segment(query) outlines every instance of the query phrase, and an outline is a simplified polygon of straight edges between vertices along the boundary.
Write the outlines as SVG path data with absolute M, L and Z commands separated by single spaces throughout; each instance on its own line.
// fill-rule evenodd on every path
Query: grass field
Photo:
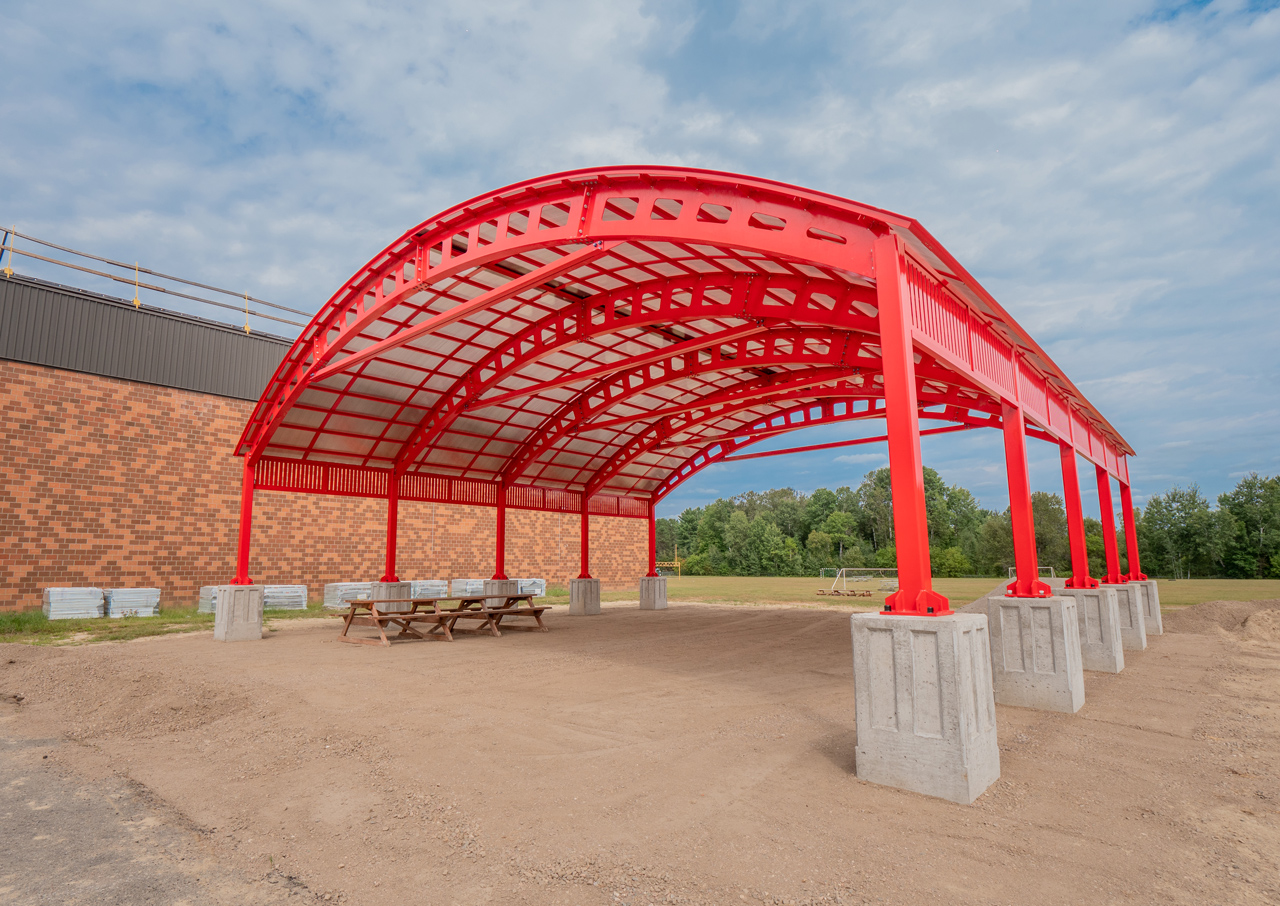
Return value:
M 213 614 L 196 614 L 194 606 L 163 608 L 159 616 L 49 621 L 39 610 L 0 614 L 0 641 L 43 645 L 106 641 L 125 641 L 136 638 L 213 629 Z M 668 599 L 673 602 L 690 601 L 723 604 L 797 604 L 844 607 L 850 609 L 877 609 L 883 600 L 878 580 L 849 584 L 850 589 L 864 587 L 874 594 L 869 598 L 818 596 L 818 589 L 829 589 L 832 581 L 809 577 L 673 577 L 668 579 Z M 1280 580 L 1191 579 L 1159 581 L 1162 609 L 1179 608 L 1213 600 L 1252 600 L 1280 598 Z M 992 578 L 935 579 L 934 588 L 951 600 L 953 607 L 961 606 L 989 592 L 1000 581 Z M 269 630 L 273 621 L 332 615 L 314 601 L 306 611 L 268 611 L 265 622 Z M 603 591 L 603 601 L 636 600 L 638 588 L 623 586 Z M 568 605 L 568 588 L 550 586 L 546 602 L 555 605 Z
M 214 615 L 197 613 L 195 605 L 186 607 L 162 608 L 159 616 L 60 620 L 49 621 L 40 610 L 20 612 L 0 612 L 0 643 L 13 642 L 32 644 L 60 644 L 99 641 L 125 641 L 142 637 L 213 629 Z M 320 603 L 312 603 L 306 611 L 267 611 L 266 622 L 322 615 Z

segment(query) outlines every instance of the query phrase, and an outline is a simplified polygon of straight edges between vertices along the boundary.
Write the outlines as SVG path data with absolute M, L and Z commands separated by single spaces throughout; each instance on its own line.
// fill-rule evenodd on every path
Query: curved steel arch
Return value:
M 271 487 L 386 496 L 392 504 L 403 494 L 465 495 L 503 507 L 530 469 L 540 473 L 521 500 L 577 499 L 585 514 L 594 495 L 618 492 L 610 511 L 647 510 L 674 484 L 628 479 L 628 468 L 694 428 L 737 440 L 743 413 L 795 400 L 832 397 L 830 382 L 854 379 L 863 398 L 885 399 L 892 459 L 908 477 L 894 495 L 915 496 L 908 473 L 918 470 L 919 417 L 989 425 L 998 411 L 1010 459 L 1011 497 L 1020 500 L 1027 432 L 1088 458 L 1127 495 L 1129 446 L 1033 340 L 931 235 L 912 219 L 831 195 L 750 177 L 688 169 L 616 167 L 562 173 L 508 187 L 467 201 L 406 232 L 347 281 L 303 331 L 260 398 L 235 451 L 245 457 L 246 508 L 261 469 L 271 470 Z M 927 543 L 904 568 L 915 576 L 904 609 L 925 612 L 929 600 Z M 238 580 L 247 580 L 248 509 L 243 513 Z M 393 525 L 388 536 L 388 575 L 393 575 Z M 825 349 L 786 343 L 827 338 Z M 1036 593 L 1035 582 L 1019 580 L 1018 593 Z

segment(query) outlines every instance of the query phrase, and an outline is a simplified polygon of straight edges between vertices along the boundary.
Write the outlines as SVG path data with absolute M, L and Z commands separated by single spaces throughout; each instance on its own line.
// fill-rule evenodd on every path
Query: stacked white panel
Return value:
M 48 619 L 72 619 L 102 617 L 104 613 L 104 597 L 101 589 L 94 587 L 86 588 L 45 588 L 43 596 L 43 612 Z
M 264 587 L 263 600 L 263 610 L 305 610 L 307 605 L 307 585 L 268 585 Z
M 118 588 L 107 590 L 105 594 L 105 614 L 110 617 L 140 616 L 149 617 L 159 615 L 160 588 L 142 588 L 136 589 Z

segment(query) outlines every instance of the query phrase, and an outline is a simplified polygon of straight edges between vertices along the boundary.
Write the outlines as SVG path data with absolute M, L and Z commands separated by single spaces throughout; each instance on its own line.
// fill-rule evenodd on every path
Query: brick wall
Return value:
M 0 360 L 0 611 L 38 606 L 42 588 L 52 585 L 160 587 L 165 604 L 194 602 L 200 586 L 226 581 L 233 575 L 242 461 L 230 453 L 253 406 L 250 402 Z M 306 583 L 317 598 L 326 582 L 378 579 L 382 574 L 386 507 L 382 501 L 259 491 L 255 496 L 252 578 L 262 583 Z M 482 578 L 493 574 L 495 509 L 401 501 L 397 572 L 401 578 Z M 564 584 L 579 571 L 578 516 L 513 510 L 508 512 L 506 574 Z M 647 569 L 647 524 L 644 520 L 591 517 L 592 572 L 611 586 L 633 585 Z

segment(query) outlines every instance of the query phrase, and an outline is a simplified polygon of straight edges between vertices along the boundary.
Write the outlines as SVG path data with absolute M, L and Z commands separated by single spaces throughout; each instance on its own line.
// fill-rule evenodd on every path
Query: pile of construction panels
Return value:
M 522 578 L 516 580 L 518 584 L 518 589 L 520 594 L 531 594 L 538 597 L 546 596 L 546 580 L 539 578 Z
M 371 593 L 371 582 L 348 582 L 346 583 L 330 583 L 325 586 L 323 606 L 328 609 L 348 609 L 352 600 L 369 600 Z
M 132 616 L 151 617 L 159 614 L 160 588 L 117 588 L 107 590 L 105 594 L 105 611 L 107 617 L 119 617 Z
M 449 584 L 447 580 L 412 580 L 411 585 L 411 598 L 441 598 L 449 596 Z
M 45 588 L 43 595 L 43 613 L 49 619 L 72 619 L 102 617 L 104 613 L 104 595 L 101 589 L 94 587 L 86 588 Z
M 453 597 L 462 597 L 482 595 L 484 592 L 485 579 L 453 579 L 451 589 Z
M 307 600 L 308 590 L 306 585 L 264 585 L 263 604 L 263 610 L 305 610 L 307 606 Z

